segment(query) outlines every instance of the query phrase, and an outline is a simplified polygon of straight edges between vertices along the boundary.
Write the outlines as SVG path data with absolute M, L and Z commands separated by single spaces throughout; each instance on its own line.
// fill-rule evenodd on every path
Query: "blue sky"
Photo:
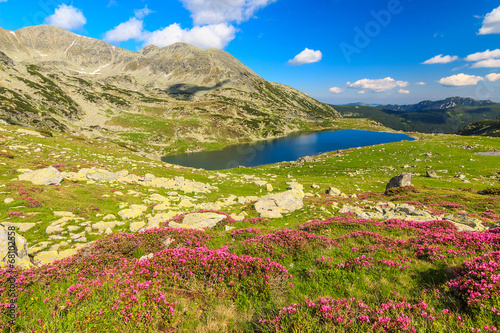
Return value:
M 178 41 L 187 42 L 203 48 L 214 47 L 226 50 L 267 80 L 284 83 L 300 90 L 321 101 L 336 104 L 355 102 L 378 103 L 412 103 L 427 99 L 435 100 L 451 96 L 463 96 L 500 101 L 500 40 L 500 1 L 483 0 L 479 1 L 461 0 L 450 1 L 422 0 L 220 0 L 76 0 L 69 1 L 51 0 L 0 0 L 0 26 L 10 31 L 30 25 L 47 24 L 57 25 L 82 35 L 105 40 L 115 45 L 135 51 L 150 43 L 165 46 Z

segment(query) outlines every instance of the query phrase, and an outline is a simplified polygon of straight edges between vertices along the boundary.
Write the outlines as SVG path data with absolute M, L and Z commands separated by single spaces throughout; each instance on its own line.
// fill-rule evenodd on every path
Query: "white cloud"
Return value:
M 132 39 L 143 40 L 144 38 L 143 21 L 133 17 L 128 21 L 120 24 L 113 29 L 109 31 L 107 31 L 104 37 L 104 40 L 113 43 L 118 43 Z
M 500 59 L 487 59 L 476 62 L 470 67 L 472 68 L 493 68 L 500 67 Z
M 500 80 L 500 74 L 496 73 L 491 73 L 485 76 L 486 80 L 491 81 L 489 82 L 494 82 Z
M 408 94 L 411 92 L 409 90 L 401 89 L 400 90 L 399 88 L 398 93 L 403 94 Z
M 499 34 L 500 32 L 500 6 L 496 8 L 491 12 L 487 14 L 486 15 L 482 23 L 482 26 L 479 31 L 478 34 L 482 35 L 491 34 Z
M 398 87 L 403 88 L 409 85 L 409 83 L 405 81 L 397 81 L 391 77 L 387 77 L 383 79 L 377 79 L 373 80 L 369 79 L 365 79 L 359 80 L 353 83 L 347 82 L 347 84 L 350 88 L 363 89 L 368 89 L 374 92 L 382 92 Z
M 292 65 L 300 65 L 313 63 L 318 62 L 322 59 L 322 55 L 321 51 L 317 50 L 317 51 L 311 49 L 305 48 L 303 51 L 298 54 L 292 59 L 287 62 L 291 64 Z
M 476 85 L 478 82 L 483 80 L 483 78 L 479 76 L 469 75 L 461 73 L 459 74 L 453 75 L 448 77 L 442 78 L 438 81 L 437 82 L 445 86 L 452 86 L 456 87 L 461 86 Z
M 231 25 L 220 23 L 222 24 L 200 26 L 196 26 L 191 29 L 182 29 L 179 24 L 175 23 L 163 29 L 146 34 L 145 45 L 152 44 L 162 47 L 178 42 L 188 43 L 201 48 L 217 48 L 222 49 L 231 41 L 235 38 L 236 28 Z
M 7 2 L 7 0 L 0 0 L 0 3 L 5 2 Z
M 345 90 L 345 89 L 337 87 L 333 87 L 329 89 L 330 92 L 338 94 L 344 92 Z
M 491 52 L 489 49 L 483 52 L 479 52 L 472 54 L 468 55 L 465 59 L 467 61 L 478 61 L 488 59 L 496 58 L 500 58 L 500 49 L 496 49 L 492 51 Z
M 235 22 L 239 24 L 240 23 L 249 20 L 254 14 L 258 10 L 265 7 L 276 0 L 181 0 L 185 8 L 191 12 L 191 16 L 193 20 L 194 25 L 214 24 Z
M 358 94 L 365 94 L 365 91 L 364 90 L 360 90 L 359 92 L 358 90 Z
M 57 26 L 64 29 L 71 30 L 80 29 L 85 25 L 87 21 L 83 14 L 81 10 L 70 5 L 61 4 L 55 11 L 53 15 L 48 16 L 45 20 L 46 23 L 52 25 Z
M 135 17 L 139 19 L 142 19 L 148 15 L 154 12 L 148 8 L 147 9 L 147 5 L 142 9 L 138 10 L 134 10 Z
M 451 56 L 449 55 L 443 56 L 443 54 L 440 54 L 423 62 L 422 64 L 444 64 L 452 62 L 457 60 L 460 58 L 457 56 Z
M 425 82 L 416 82 L 415 85 L 422 86 L 428 84 Z

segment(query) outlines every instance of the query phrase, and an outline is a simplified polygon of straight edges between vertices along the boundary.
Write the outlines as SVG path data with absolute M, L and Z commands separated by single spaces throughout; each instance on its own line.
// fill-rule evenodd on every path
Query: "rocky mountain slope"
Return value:
M 0 29 L 0 118 L 12 123 L 114 140 L 132 149 L 149 150 L 159 155 L 177 151 L 211 149 L 235 142 L 245 142 L 285 135 L 290 132 L 328 127 L 339 115 L 334 109 L 288 86 L 266 81 L 228 53 L 217 49 L 202 50 L 187 44 L 178 43 L 162 48 L 150 45 L 137 52 L 133 52 L 113 46 L 103 41 L 78 35 L 53 26 L 35 26 L 12 31 Z
M 409 112 L 427 110 L 440 110 L 447 109 L 459 106 L 486 106 L 491 105 L 496 103 L 490 100 L 478 100 L 473 98 L 463 97 L 450 97 L 443 100 L 433 101 L 428 100 L 420 102 L 416 104 L 402 105 L 398 105 L 386 104 L 380 105 L 377 107 L 387 110 Z

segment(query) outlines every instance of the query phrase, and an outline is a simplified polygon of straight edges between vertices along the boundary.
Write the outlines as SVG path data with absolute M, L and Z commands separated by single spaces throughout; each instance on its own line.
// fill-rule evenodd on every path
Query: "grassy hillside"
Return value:
M 30 256 L 39 266 L 26 270 L 1 270 L 0 283 L 3 309 L 0 324 L 4 332 L 378 332 L 386 331 L 459 332 L 499 329 L 500 289 L 500 234 L 491 228 L 500 220 L 499 156 L 480 156 L 473 153 L 500 149 L 500 142 L 497 138 L 415 134 L 418 140 L 351 149 L 316 156 L 311 163 L 288 162 L 258 167 L 215 171 L 186 168 L 146 159 L 110 142 L 58 133 L 25 132 L 24 128 L 0 123 L 0 220 L 5 225 L 15 225 L 28 242 Z M 49 166 L 68 173 L 91 168 L 116 172 L 125 170 L 139 178 L 130 183 L 97 181 L 86 179 L 66 179 L 59 185 L 37 185 L 17 179 L 20 174 Z M 290 182 L 302 184 L 305 195 L 302 208 L 278 218 L 261 218 L 252 203 L 266 194 L 286 191 Z M 227 217 L 211 229 L 197 230 L 176 227 L 188 212 L 212 211 Z M 385 194 L 385 183 L 400 172 L 411 172 L 413 186 Z M 17 305 L 15 324 L 8 324 L 9 275 L 16 277 Z M 357 122 L 365 129 L 378 128 L 369 122 L 352 119 L 338 119 L 337 127 L 354 127 Z M 399 207 L 400 212 L 415 212 L 405 218 L 376 218 L 381 211 L 389 212 L 392 207 Z M 163 187 L 146 185 L 145 179 L 152 177 L 170 179 L 176 184 Z M 122 212 L 135 204 L 144 208 L 136 217 L 126 218 Z M 192 180 L 210 189 L 196 193 L 192 187 L 174 185 Z M 325 193 L 332 185 L 347 195 L 336 196 Z M 469 225 L 448 220 L 477 222 L 476 232 Z M 436 170 L 437 178 L 425 177 L 428 170 Z
M 345 117 L 358 118 L 368 118 L 379 122 L 386 126 L 396 130 L 421 132 L 424 133 L 454 133 L 475 121 L 495 118 L 500 115 L 500 104 L 493 104 L 493 105 L 477 107 L 460 106 L 442 110 L 429 110 L 406 112 L 386 110 L 376 107 L 345 105 L 334 106 L 335 109 Z
M 471 124 L 460 130 L 457 134 L 464 135 L 480 135 L 485 136 L 500 137 L 500 118 L 498 119 L 490 119 L 478 121 Z

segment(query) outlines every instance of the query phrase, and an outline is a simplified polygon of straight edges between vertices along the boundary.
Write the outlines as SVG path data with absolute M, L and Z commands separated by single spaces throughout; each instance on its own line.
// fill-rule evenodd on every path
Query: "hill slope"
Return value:
M 485 136 L 500 137 L 500 116 L 495 119 L 488 119 L 475 122 L 471 124 L 460 130 L 457 134 L 462 135 L 478 135 Z
M 12 123 L 72 132 L 89 136 L 115 140 L 134 149 L 147 150 L 161 155 L 169 152 L 215 148 L 231 143 L 281 136 L 293 131 L 328 127 L 339 114 L 328 105 L 321 103 L 290 87 L 266 81 L 228 53 L 217 49 L 202 50 L 187 44 L 178 43 L 162 48 L 151 45 L 137 52 L 133 52 L 113 46 L 103 41 L 78 35 L 53 26 L 35 26 L 14 31 L 0 30 L 0 118 Z

